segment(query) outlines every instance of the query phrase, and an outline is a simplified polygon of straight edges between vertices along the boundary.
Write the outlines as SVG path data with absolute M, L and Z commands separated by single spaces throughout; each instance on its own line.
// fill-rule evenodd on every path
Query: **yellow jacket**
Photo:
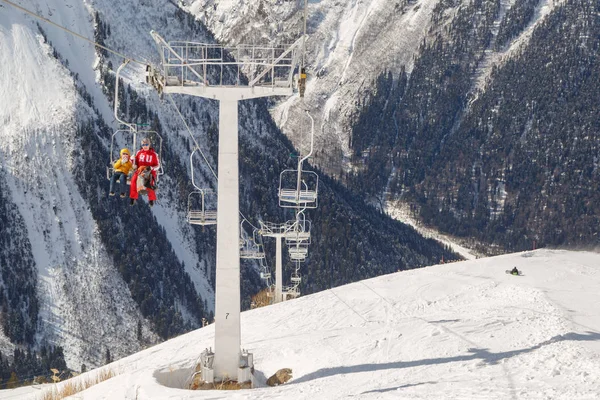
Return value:
M 122 162 L 123 155 L 131 156 L 130 155 L 129 150 L 125 148 L 120 151 L 120 155 L 121 157 L 113 164 L 114 170 L 114 172 L 121 172 L 125 174 L 126 175 L 128 175 L 131 170 L 133 166 L 131 161 L 128 160 L 127 162 Z

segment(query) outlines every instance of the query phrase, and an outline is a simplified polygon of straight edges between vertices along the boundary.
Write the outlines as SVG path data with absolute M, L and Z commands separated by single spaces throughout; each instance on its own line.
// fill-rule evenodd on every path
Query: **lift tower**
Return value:
M 240 245 L 238 147 L 238 102 L 242 100 L 273 96 L 289 96 L 293 94 L 295 71 L 299 63 L 300 50 L 305 36 L 290 46 L 266 46 L 250 45 L 226 46 L 193 42 L 167 42 L 153 30 L 152 36 L 159 48 L 162 65 L 158 70 L 148 69 L 148 80 L 160 92 L 167 94 L 176 93 L 202 97 L 219 101 L 218 179 L 215 329 L 214 353 L 208 350 L 202 355 L 202 380 L 208 383 L 228 381 L 247 382 L 251 379 L 252 355 L 241 351 L 240 304 Z

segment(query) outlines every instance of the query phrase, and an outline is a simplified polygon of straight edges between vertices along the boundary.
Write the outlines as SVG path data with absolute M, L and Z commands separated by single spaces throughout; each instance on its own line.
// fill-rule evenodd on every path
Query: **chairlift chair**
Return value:
M 318 175 L 312 171 L 287 169 L 280 173 L 280 181 L 278 193 L 279 201 L 279 206 L 285 208 L 294 208 L 298 209 L 305 208 L 313 209 L 318 207 L 317 197 L 318 195 Z
M 197 186 L 194 180 L 194 175 L 193 156 L 197 149 L 195 149 L 190 155 L 191 180 L 195 190 L 188 195 L 188 206 L 187 219 L 188 223 L 198 225 L 213 225 L 217 224 L 217 211 L 215 207 L 211 207 L 210 204 L 215 204 L 216 200 L 208 202 L 206 198 L 216 197 L 216 193 L 210 189 L 204 189 Z
M 248 237 L 243 227 L 244 222 L 248 222 L 244 219 L 240 225 L 240 258 L 245 259 L 254 259 L 261 260 L 265 258 L 265 255 L 262 244 L 261 246 L 256 239 L 258 230 L 254 229 L 252 238 Z
M 289 297 L 290 298 L 292 299 L 296 298 L 300 296 L 300 292 L 297 286 L 290 286 L 292 287 L 287 287 L 282 290 L 282 295 L 285 296 L 285 300 L 287 301 Z
M 264 280 L 270 279 L 271 277 L 271 273 L 269 272 L 260 272 L 260 278 Z
M 265 259 L 265 254 L 263 250 L 262 251 L 262 246 L 254 242 L 254 239 L 249 239 L 244 240 L 244 244 L 240 250 L 240 258 L 245 259 Z
M 304 262 L 306 259 L 307 258 L 307 254 L 295 253 L 290 253 L 289 255 L 291 260 L 293 261 L 300 262 Z
M 308 247 L 304 245 L 298 244 L 296 244 L 296 245 L 288 247 L 288 253 L 291 260 L 296 261 L 303 261 L 307 258 L 308 252 Z
M 211 195 L 212 191 L 207 189 L 203 189 L 199 190 L 195 190 L 188 195 L 188 201 L 187 222 L 193 225 L 200 225 L 204 226 L 217 224 L 217 211 L 208 207 L 206 199 L 207 195 Z M 198 208 L 197 206 L 199 202 L 200 206 Z M 199 198 L 201 200 L 194 200 Z
M 137 146 L 139 138 L 149 138 L 153 144 L 158 143 L 158 149 L 157 153 L 160 161 L 160 166 L 157 172 L 157 178 L 164 173 L 163 167 L 162 150 L 163 139 L 156 131 L 148 130 L 138 130 L 138 127 L 145 127 L 149 125 L 145 124 L 129 123 L 119 119 L 119 77 L 121 70 L 131 61 L 126 59 L 116 71 L 114 114 L 116 121 L 128 127 L 128 130 L 120 129 L 114 132 L 111 138 L 110 153 L 110 162 L 107 168 L 107 178 L 110 180 L 114 172 L 113 164 L 120 158 L 120 149 L 124 147 L 129 148 L 132 159 L 138 150 Z M 125 135 L 125 140 L 117 140 L 120 135 Z M 127 177 L 127 184 L 131 184 L 130 177 Z
M 311 226 L 311 222 L 303 219 L 294 222 L 291 229 L 285 233 L 286 244 L 289 246 L 293 246 L 300 243 L 305 244 L 310 244 L 311 235 L 310 232 Z
M 286 243 L 288 246 L 295 245 L 299 243 L 310 244 L 310 239 L 311 237 L 310 232 L 296 231 L 290 231 L 292 232 L 287 232 L 285 236 L 286 239 Z

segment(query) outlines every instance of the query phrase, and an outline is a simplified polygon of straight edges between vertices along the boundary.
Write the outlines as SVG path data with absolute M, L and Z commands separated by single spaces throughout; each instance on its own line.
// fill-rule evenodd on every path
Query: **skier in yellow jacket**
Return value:
M 119 182 L 120 189 L 120 197 L 124 198 L 126 194 L 127 177 L 134 166 L 130 160 L 130 153 L 127 148 L 123 148 L 120 152 L 120 159 L 115 162 L 113 166 L 114 170 L 113 176 L 111 177 L 110 184 L 110 196 L 115 196 L 114 186 L 116 182 Z

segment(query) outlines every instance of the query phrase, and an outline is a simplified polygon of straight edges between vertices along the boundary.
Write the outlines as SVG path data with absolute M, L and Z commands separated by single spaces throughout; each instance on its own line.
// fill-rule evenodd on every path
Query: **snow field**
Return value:
M 599 304 L 599 253 L 540 250 L 530 252 L 442 265 L 392 274 L 336 288 L 288 302 L 246 312 L 242 316 L 242 346 L 255 354 L 256 389 L 236 392 L 200 391 L 196 392 L 164 386 L 170 380 L 170 386 L 183 385 L 184 372 L 190 371 L 201 351 L 214 344 L 214 325 L 184 335 L 111 364 L 109 368 L 120 371 L 120 375 L 77 395 L 78 399 L 140 398 L 165 399 L 347 399 L 549 399 L 588 400 L 597 399 L 600 392 L 600 321 L 597 308 L 587 308 L 585 304 Z M 264 386 L 266 379 L 279 369 L 285 367 L 293 369 L 293 379 L 284 385 L 273 388 Z M 516 265 L 526 273 L 521 277 L 508 276 L 504 271 Z

